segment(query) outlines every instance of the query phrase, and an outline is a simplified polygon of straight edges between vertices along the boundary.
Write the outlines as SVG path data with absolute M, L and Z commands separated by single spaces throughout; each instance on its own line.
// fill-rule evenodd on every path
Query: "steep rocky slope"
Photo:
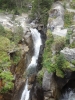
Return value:
M 60 96 L 69 88 L 73 89 L 75 88 L 74 84 L 75 84 L 75 44 L 75 11 L 72 7 L 72 1 L 69 1 L 65 0 L 67 1 L 55 2 L 52 6 L 52 7 L 49 12 L 48 24 L 47 25 L 47 31 L 45 35 L 44 29 L 45 30 L 42 24 L 39 25 L 34 23 L 35 21 L 30 24 L 27 23 L 28 19 L 28 16 L 23 14 L 22 16 L 14 16 L 16 17 L 14 21 L 11 21 L 12 17 L 13 18 L 10 14 L 10 16 L 5 15 L 1 15 L 1 19 L 0 23 L 7 29 L 9 29 L 13 32 L 16 32 L 15 27 L 19 25 L 20 26 L 22 26 L 23 30 L 23 37 L 19 40 L 18 45 L 19 48 L 21 52 L 20 59 L 18 63 L 14 65 L 11 66 L 11 71 L 14 77 L 13 81 L 14 85 L 14 89 L 12 89 L 7 93 L 3 94 L 0 94 L 0 100 L 20 100 L 26 81 L 27 74 L 26 71 L 27 66 L 30 64 L 32 56 L 34 52 L 32 36 L 29 27 L 37 28 L 41 35 L 43 45 L 41 46 L 39 56 L 37 62 L 37 74 L 35 74 L 33 73 L 28 79 L 28 88 L 30 91 L 30 100 L 59 100 Z M 11 60 L 12 59 L 14 59 L 13 56 L 16 51 L 14 49 L 13 52 L 9 52 Z M 4 80 L 0 79 L 0 88 L 2 88 L 4 86 L 3 81 Z M 43 48 L 44 50 L 44 55 L 43 52 Z M 43 55 L 43 60 L 42 57 L 42 53 Z M 46 38 L 47 35 L 47 40 Z M 45 42 L 46 39 L 46 44 Z

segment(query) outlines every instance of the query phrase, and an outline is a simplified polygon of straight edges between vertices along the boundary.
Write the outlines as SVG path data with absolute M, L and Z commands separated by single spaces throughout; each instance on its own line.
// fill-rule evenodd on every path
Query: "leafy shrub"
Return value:
M 58 54 L 60 55 L 56 55 L 55 59 L 55 63 L 56 67 L 55 65 L 56 73 L 56 75 L 63 78 L 65 75 L 65 73 L 64 73 L 66 69 L 71 69 L 70 64 L 65 58 L 62 54 Z
M 71 62 L 75 67 L 75 60 L 72 60 Z
M 52 33 L 51 34 L 50 30 L 47 30 L 47 39 L 45 45 L 45 47 L 43 55 L 43 64 L 44 68 L 45 68 L 50 72 L 51 72 L 55 71 L 54 66 L 55 65 L 51 62 L 52 54 L 51 47 L 54 40 Z
M 71 8 L 74 9 L 75 9 L 75 1 L 73 0 L 74 1 L 70 3 Z
M 11 46 L 10 45 L 10 40 L 8 38 L 1 36 L 0 37 L 0 50 L 7 51 L 7 47 Z
M 75 48 L 75 41 L 73 42 L 71 42 L 73 43 L 69 45 L 71 49 L 72 48 Z
M 47 24 L 48 15 L 48 11 L 50 8 L 54 0 L 42 0 L 44 1 L 40 0 L 34 0 L 34 2 L 32 4 L 32 14 L 31 15 L 32 19 L 35 18 L 33 19 L 38 18 L 39 20 L 39 22 L 45 25 Z
M 64 26 L 67 27 L 68 27 L 73 24 L 73 16 L 74 14 L 67 11 L 66 10 L 64 17 L 64 23 L 65 21 Z
M 70 44 L 70 37 L 73 33 L 72 30 L 68 30 L 66 37 L 66 44 Z
M 6 34 L 4 27 L 0 24 L 0 35 L 5 36 Z
M 13 76 L 10 71 L 10 67 L 12 63 L 15 64 L 17 64 L 19 62 L 20 58 L 20 52 L 19 51 L 15 53 L 15 56 L 14 54 L 13 59 L 9 59 L 11 58 L 9 52 L 13 51 L 17 49 L 17 45 L 20 39 L 22 38 L 23 32 L 22 28 L 20 27 L 17 28 L 15 33 L 10 32 L 12 31 L 6 30 L 2 27 L 4 26 L 0 26 L 0 78 L 3 80 L 4 86 L 1 88 L 0 93 L 2 92 L 3 93 L 7 92 L 11 89 L 13 88 L 13 84 L 12 79 L 13 81 Z M 14 34 L 14 38 L 13 36 Z
M 23 33 L 23 28 L 20 26 L 17 27 L 17 25 L 14 30 L 15 32 L 13 34 L 13 42 L 14 40 L 15 44 L 19 44 L 17 43 L 22 39 Z
M 41 68 L 43 69 L 39 71 L 37 75 L 37 79 L 36 77 L 37 81 L 37 83 L 38 81 L 40 85 L 42 85 L 42 81 L 44 74 L 44 72 L 47 70 L 45 68 Z
M 43 63 L 45 67 L 46 65 L 46 61 L 48 64 L 49 60 L 48 58 L 52 57 L 51 45 L 52 45 L 54 39 L 52 34 L 49 29 L 47 32 L 47 39 L 45 45 L 45 47 L 43 55 Z
M 56 73 L 56 75 L 63 78 L 65 74 L 64 73 L 64 69 L 65 71 L 68 67 L 70 70 L 70 65 L 68 61 L 67 62 L 63 55 L 59 54 L 55 56 L 52 55 L 52 50 L 51 49 L 53 45 L 55 46 L 55 50 L 58 52 L 65 46 L 66 40 L 65 38 L 60 38 L 60 37 L 54 40 L 54 38 L 49 38 L 52 37 L 53 37 L 51 33 L 50 32 L 49 30 L 47 35 L 48 37 L 48 38 L 46 42 L 46 45 L 44 50 L 43 59 L 43 67 L 46 68 L 49 73 L 54 72 Z
M 3 81 L 4 85 L 4 88 L 3 86 L 0 92 L 4 93 L 9 92 L 7 91 L 13 88 L 13 86 L 12 80 L 14 79 L 12 74 L 10 74 L 12 73 L 8 71 L 4 71 L 0 73 L 0 77 Z
M 66 39 L 62 37 L 57 37 L 59 38 L 56 38 L 53 44 L 54 48 L 54 49 L 56 52 L 57 53 L 61 52 L 59 51 L 61 50 L 65 47 L 66 41 Z

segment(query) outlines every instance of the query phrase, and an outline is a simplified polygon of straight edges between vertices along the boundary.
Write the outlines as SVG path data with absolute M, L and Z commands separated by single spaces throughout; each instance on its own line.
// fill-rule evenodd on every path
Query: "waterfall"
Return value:
M 62 96 L 60 100 L 75 100 L 75 91 L 74 91 L 71 89 L 69 89 L 69 90 L 65 92 Z
M 28 100 L 29 99 L 29 95 L 30 91 L 28 89 L 28 80 L 27 78 L 26 84 L 24 90 L 22 94 L 21 100 Z
M 32 58 L 31 62 L 28 67 L 27 69 L 34 67 L 38 66 L 37 65 L 37 60 L 39 55 L 40 47 L 42 44 L 42 43 L 41 39 L 40 34 L 37 29 L 34 29 L 30 28 L 32 36 L 34 48 L 34 54 Z
M 34 53 L 32 57 L 31 62 L 28 66 L 27 69 L 28 71 L 31 67 L 31 69 L 34 68 L 36 69 L 38 57 L 39 55 L 40 47 L 42 44 L 42 42 L 40 34 L 37 29 L 34 29 L 30 28 L 30 29 L 32 36 L 34 48 Z M 26 84 L 21 97 L 21 100 L 29 100 L 29 96 L 30 90 L 28 90 L 28 78 L 26 81 Z

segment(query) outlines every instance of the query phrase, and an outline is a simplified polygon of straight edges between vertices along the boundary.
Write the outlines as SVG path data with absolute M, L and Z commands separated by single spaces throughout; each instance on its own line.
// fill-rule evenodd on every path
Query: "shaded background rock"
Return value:
M 30 100 L 44 100 L 44 95 L 42 87 L 37 83 L 36 82 L 31 90 L 30 95 Z

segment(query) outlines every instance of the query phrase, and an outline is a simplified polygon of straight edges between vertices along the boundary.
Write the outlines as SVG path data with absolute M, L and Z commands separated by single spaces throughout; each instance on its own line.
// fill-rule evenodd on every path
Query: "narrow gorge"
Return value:
M 26 0 L 20 1 L 19 0 L 18 4 L 16 0 L 12 3 L 18 7 L 13 9 L 15 10 L 11 10 L 11 15 L 8 11 L 8 9 L 4 12 L 0 12 L 0 42 L 1 40 L 0 47 L 0 100 L 75 100 L 75 0 L 32 0 L 28 0 L 28 3 Z M 26 10 L 26 7 L 28 7 L 26 13 L 22 12 L 21 14 L 17 14 L 20 12 L 18 11 L 19 7 L 17 6 L 21 6 L 20 10 Z M 21 1 L 21 5 L 19 4 Z M 1 7 L 5 7 L 4 5 Z

